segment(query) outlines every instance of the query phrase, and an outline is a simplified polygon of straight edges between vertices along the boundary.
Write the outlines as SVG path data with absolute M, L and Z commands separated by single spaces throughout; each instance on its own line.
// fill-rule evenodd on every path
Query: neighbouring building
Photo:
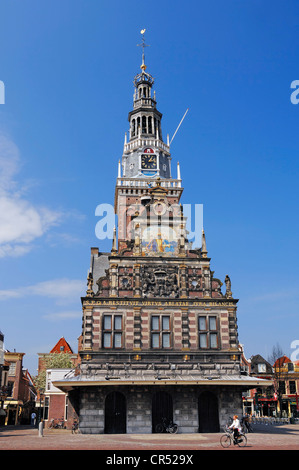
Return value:
M 180 433 L 218 432 L 230 416 L 242 413 L 242 391 L 259 386 L 268 386 L 272 382 L 250 376 L 244 372 L 238 338 L 237 313 L 237 299 L 233 297 L 229 275 L 222 281 L 215 276 L 212 269 L 204 231 L 200 228 L 201 248 L 193 248 L 188 238 L 186 219 L 181 202 L 183 188 L 179 164 L 175 178 L 172 172 L 169 139 L 165 143 L 162 136 L 162 115 L 157 108 L 156 95 L 153 91 L 154 79 L 146 70 L 143 50 L 141 70 L 134 78 L 135 89 L 132 109 L 128 116 L 130 131 L 125 140 L 122 158 L 118 166 L 114 206 L 119 225 L 114 230 L 111 252 L 104 253 L 92 247 L 86 295 L 82 298 L 83 318 L 80 375 L 55 381 L 54 386 L 67 393 L 78 415 L 81 433 L 153 433 L 163 418 L 177 422 Z
M 275 395 L 277 398 L 277 415 L 284 417 L 299 417 L 299 361 L 292 361 L 285 355 L 276 360 L 273 366 L 274 372 L 274 381 Z
M 8 391 L 8 387 L 7 386 L 8 382 L 8 378 L 9 364 L 4 358 L 4 335 L 0 330 L 0 426 L 4 424 L 5 424 L 6 413 L 4 409 L 4 403 L 6 399 Z
M 272 385 L 266 388 L 262 387 L 258 387 L 248 390 L 243 397 L 243 407 L 244 413 L 255 416 L 268 417 L 299 418 L 299 361 L 292 361 L 285 355 L 277 359 L 273 365 L 272 365 L 260 355 L 258 354 L 251 357 L 248 362 L 249 366 L 249 374 L 257 379 L 264 379 L 272 382 Z
M 39 373 L 46 368 L 46 363 L 44 362 L 54 354 L 64 353 L 68 354 L 71 361 L 74 365 L 74 367 L 77 365 L 78 361 L 78 354 L 74 352 L 70 345 L 66 340 L 64 337 L 61 337 L 55 345 L 50 351 L 51 352 L 43 353 L 38 353 L 38 373 Z
M 274 387 L 273 385 L 266 388 L 258 387 L 255 389 L 251 389 L 248 394 L 244 399 L 244 410 L 248 415 L 267 416 L 276 416 L 277 398 L 274 392 Z M 273 381 L 274 376 L 273 372 L 273 368 L 270 363 L 258 354 L 250 357 L 250 374 L 252 377 Z
M 74 369 L 46 369 L 46 384 L 44 398 L 44 402 L 43 419 L 45 427 L 49 427 L 53 421 L 54 426 L 63 423 L 63 427 L 69 428 L 73 425 L 74 413 L 72 406 L 69 405 L 68 395 L 53 385 L 53 382 L 58 381 L 67 377 L 73 377 L 75 373 Z
M 38 421 L 42 419 L 44 422 L 45 427 L 48 427 L 52 421 L 55 425 L 58 423 L 64 422 L 64 426 L 68 428 L 72 427 L 74 416 L 74 411 L 72 407 L 69 403 L 68 394 L 56 388 L 53 384 L 54 381 L 62 379 L 65 377 L 70 377 L 75 376 L 78 365 L 80 359 L 78 353 L 74 353 L 73 349 L 63 336 L 61 337 L 49 353 L 38 353 L 38 373 L 40 374 L 44 373 L 45 387 L 44 393 L 38 394 L 38 398 L 36 404 L 37 409 Z M 47 360 L 53 358 L 55 354 L 66 354 L 68 361 L 73 364 L 73 368 L 60 368 L 62 367 L 50 368 L 47 367 Z M 78 346 L 80 350 L 80 339 L 79 337 Z
M 5 412 L 5 425 L 30 424 L 30 420 L 31 412 L 35 409 L 36 391 L 33 380 L 28 370 L 23 368 L 23 361 L 24 353 L 4 351 L 4 360 L 8 367 L 7 378 L 7 384 L 5 392 L 5 398 L 3 408 Z

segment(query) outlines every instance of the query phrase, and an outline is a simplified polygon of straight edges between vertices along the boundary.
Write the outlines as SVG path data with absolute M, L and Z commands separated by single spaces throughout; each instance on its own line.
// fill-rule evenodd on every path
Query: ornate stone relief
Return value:
M 132 287 L 132 281 L 130 276 L 123 276 L 119 277 L 119 289 L 127 290 L 128 289 Z
M 162 265 L 156 265 L 154 266 L 146 266 L 142 267 L 141 271 L 141 275 L 142 297 L 171 297 L 175 298 L 179 296 L 178 267 L 169 267 Z
M 195 276 L 190 276 L 190 274 L 188 280 L 189 290 L 194 291 L 198 291 L 202 290 L 201 283 L 201 275 Z

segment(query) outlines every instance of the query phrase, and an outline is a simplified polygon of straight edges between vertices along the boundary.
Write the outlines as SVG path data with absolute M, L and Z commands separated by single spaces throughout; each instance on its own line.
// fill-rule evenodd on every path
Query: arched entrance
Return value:
M 219 422 L 218 401 L 217 397 L 211 392 L 207 391 L 202 393 L 199 397 L 198 407 L 199 419 L 199 432 L 206 433 L 210 433 L 219 432 Z
M 126 398 L 122 393 L 118 392 L 111 392 L 106 396 L 105 403 L 105 427 L 104 432 L 108 434 L 117 434 L 126 433 Z
M 155 433 L 155 429 L 157 424 L 161 423 L 163 417 L 169 420 L 173 420 L 173 407 L 172 396 L 168 393 L 164 391 L 160 391 L 153 394 L 152 403 L 152 432 Z

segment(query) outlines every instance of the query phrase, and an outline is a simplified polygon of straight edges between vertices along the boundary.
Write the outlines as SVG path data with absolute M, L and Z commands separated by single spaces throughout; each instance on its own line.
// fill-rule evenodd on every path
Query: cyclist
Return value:
M 239 434 L 241 430 L 241 425 L 237 415 L 234 415 L 232 424 L 228 427 L 232 429 L 233 429 L 234 437 L 234 444 L 237 444 L 237 440 L 240 434 Z

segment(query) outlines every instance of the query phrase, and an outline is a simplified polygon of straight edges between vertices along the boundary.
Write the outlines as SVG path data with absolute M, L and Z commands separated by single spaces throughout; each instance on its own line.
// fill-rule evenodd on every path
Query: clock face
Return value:
M 147 170 L 153 170 L 157 169 L 157 156 L 153 154 L 142 154 L 141 157 L 141 168 Z

